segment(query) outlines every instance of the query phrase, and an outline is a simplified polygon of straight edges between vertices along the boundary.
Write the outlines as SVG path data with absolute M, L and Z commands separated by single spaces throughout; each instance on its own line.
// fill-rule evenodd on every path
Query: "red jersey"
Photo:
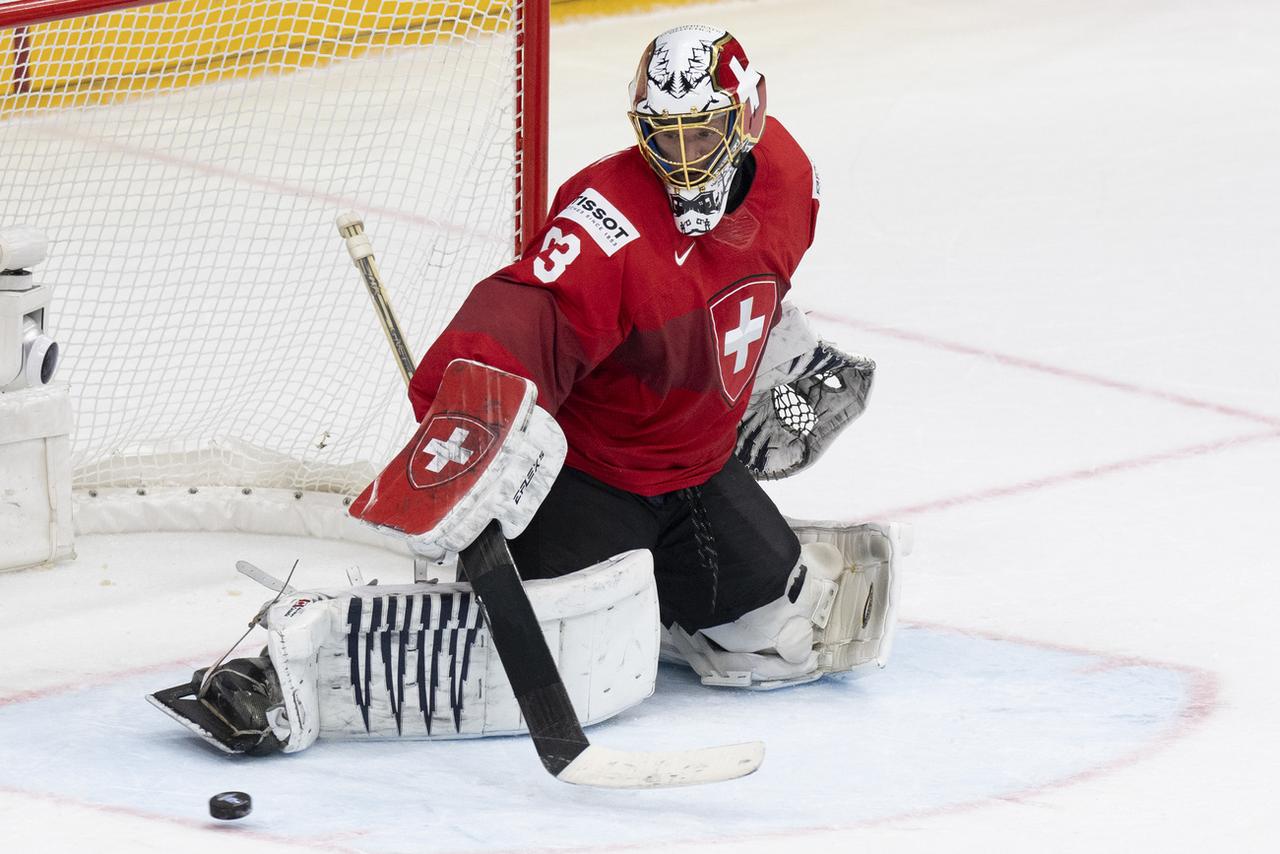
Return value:
M 648 496 L 701 484 L 722 468 L 736 444 L 736 427 L 747 404 L 759 360 L 797 265 L 812 241 L 818 205 L 817 178 L 806 155 L 779 121 L 772 118 L 754 152 L 756 174 L 744 201 L 708 234 L 692 238 L 677 231 L 664 188 L 634 146 L 598 161 L 568 180 L 553 199 L 551 218 L 520 259 L 479 283 L 425 356 L 410 386 L 410 397 L 419 420 L 429 407 L 449 360 L 469 358 L 529 378 L 538 386 L 538 402 L 555 416 L 569 442 L 566 463 L 612 486 Z

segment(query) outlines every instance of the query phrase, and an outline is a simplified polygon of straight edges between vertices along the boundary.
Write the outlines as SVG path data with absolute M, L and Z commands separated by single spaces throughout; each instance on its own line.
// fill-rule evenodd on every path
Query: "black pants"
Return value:
M 732 457 L 723 469 L 701 486 L 652 497 L 646 497 L 611 487 L 577 470 L 565 466 L 526 531 L 509 545 L 523 579 L 545 578 L 566 574 L 630 549 L 645 548 L 653 552 L 662 623 L 678 622 L 687 632 L 729 622 L 783 595 L 787 578 L 798 560 L 800 544 L 776 507 L 738 461 Z

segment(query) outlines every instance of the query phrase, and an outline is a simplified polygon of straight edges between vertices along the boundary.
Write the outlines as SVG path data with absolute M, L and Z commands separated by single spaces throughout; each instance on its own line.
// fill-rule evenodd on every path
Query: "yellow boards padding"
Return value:
M 356 56 L 371 49 L 481 36 L 511 27 L 510 3 L 490 0 L 469 3 L 416 0 L 222 0 L 173 0 L 127 10 L 62 20 L 15 30 L 0 30 L 0 117 L 18 112 L 115 101 L 142 93 L 186 87 L 237 77 L 286 72 Z
M 650 11 L 682 6 L 698 4 L 704 5 L 712 0 L 549 0 L 552 23 L 559 23 L 582 18 L 601 17 Z M 710 23 L 705 20 L 693 20 L 688 23 Z

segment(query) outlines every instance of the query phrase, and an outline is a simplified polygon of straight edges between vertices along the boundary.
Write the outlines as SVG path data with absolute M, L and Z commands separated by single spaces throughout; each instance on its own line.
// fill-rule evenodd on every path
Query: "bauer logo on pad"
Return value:
M 426 429 L 422 431 L 409 463 L 408 472 L 412 485 L 420 489 L 442 484 L 461 475 L 482 458 L 496 439 L 496 434 L 486 425 L 475 419 L 463 415 L 448 414 L 434 416 Z

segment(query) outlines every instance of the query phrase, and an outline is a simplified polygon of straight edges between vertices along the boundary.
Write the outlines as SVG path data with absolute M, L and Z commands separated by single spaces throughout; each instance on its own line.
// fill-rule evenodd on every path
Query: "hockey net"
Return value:
M 326 3 L 267 0 L 0 0 L 0 225 L 30 224 L 50 236 L 49 258 L 35 272 L 54 291 L 48 326 L 65 354 L 57 379 L 70 383 L 77 427 L 72 442 L 75 485 L 80 488 L 221 485 L 357 493 L 412 433 L 413 423 L 401 377 L 333 223 L 347 209 L 363 214 L 394 304 L 415 357 L 420 357 L 474 282 L 511 259 L 522 232 L 543 214 L 546 0 L 330 0 Z

